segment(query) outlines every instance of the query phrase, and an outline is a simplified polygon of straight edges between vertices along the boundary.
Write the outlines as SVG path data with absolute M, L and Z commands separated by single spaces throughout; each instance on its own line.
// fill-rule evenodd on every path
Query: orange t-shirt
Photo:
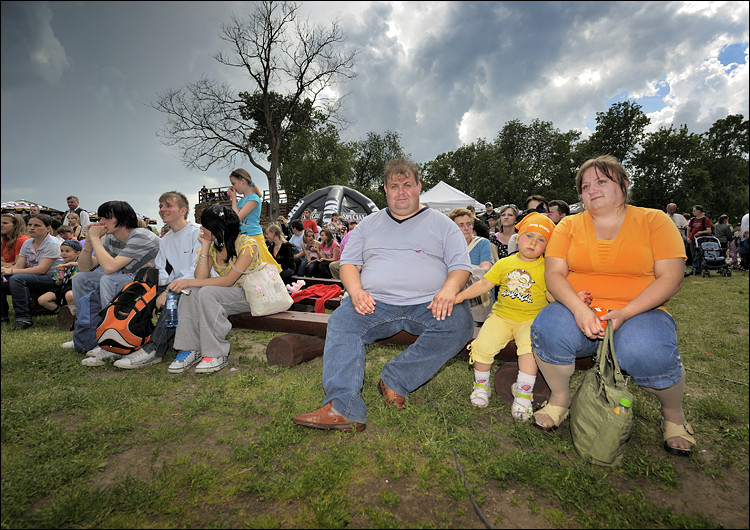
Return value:
M 654 270 L 655 261 L 672 258 L 686 259 L 683 240 L 673 221 L 663 211 L 629 205 L 626 209 L 626 217 L 620 230 L 614 241 L 597 240 L 591 215 L 588 211 L 566 217 L 561 220 L 550 237 L 544 256 L 565 259 L 569 268 L 568 280 L 576 291 L 590 290 L 593 298 L 592 305 L 614 310 L 622 308 L 634 298 L 655 279 Z

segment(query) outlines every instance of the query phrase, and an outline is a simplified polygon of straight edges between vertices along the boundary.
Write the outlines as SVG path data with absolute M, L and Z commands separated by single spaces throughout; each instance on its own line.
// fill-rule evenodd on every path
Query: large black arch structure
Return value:
M 287 216 L 289 222 L 295 219 L 302 219 L 304 210 L 308 209 L 312 211 L 312 218 L 316 220 L 319 225 L 329 223 L 333 213 L 337 213 L 346 220 L 360 220 L 379 209 L 368 197 L 356 190 L 342 185 L 333 185 L 319 189 L 300 199 Z

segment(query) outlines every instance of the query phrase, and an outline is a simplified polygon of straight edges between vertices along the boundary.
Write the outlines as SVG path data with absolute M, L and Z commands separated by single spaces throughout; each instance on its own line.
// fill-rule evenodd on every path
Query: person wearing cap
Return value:
M 482 222 L 489 226 L 490 222 L 489 220 L 491 217 L 497 220 L 499 216 L 495 213 L 492 202 L 486 202 L 485 205 L 485 212 L 478 217 Z
M 613 326 L 613 345 L 620 367 L 645 391 L 656 396 L 661 405 L 661 425 L 664 449 L 673 454 L 689 455 L 696 442 L 682 408 L 685 383 L 685 371 L 678 347 L 676 323 L 664 306 L 681 289 L 686 254 L 679 231 L 667 214 L 660 210 L 627 205 L 627 192 L 630 182 L 625 170 L 618 160 L 609 154 L 585 161 L 577 172 L 575 186 L 586 208 L 584 212 L 562 219 L 555 229 L 546 251 L 545 282 L 557 302 L 546 305 L 531 325 L 532 346 L 538 366 L 551 390 L 548 404 L 534 413 L 534 422 L 540 428 L 547 431 L 555 429 L 568 417 L 571 400 L 570 383 L 576 359 L 594 355 L 604 335 L 604 324 Z M 592 302 L 588 305 L 576 296 L 576 291 L 583 288 L 591 290 Z M 600 307 L 600 315 L 591 310 Z
M 240 220 L 240 233 L 248 236 L 255 240 L 259 247 L 262 261 L 276 266 L 279 273 L 283 270 L 269 251 L 265 241 L 263 229 L 260 224 L 261 204 L 261 190 L 253 181 L 249 173 L 244 168 L 239 168 L 232 171 L 229 178 L 231 185 L 228 190 L 229 198 L 231 202 L 231 208 L 238 216 Z M 237 194 L 243 195 L 242 199 L 238 200 Z
M 502 259 L 495 263 L 480 281 L 471 285 L 457 295 L 455 303 L 476 298 L 498 286 L 498 297 L 492 309 L 492 313 L 483 324 L 476 340 L 469 346 L 470 354 L 469 363 L 474 365 L 475 380 L 470 398 L 472 405 L 479 407 L 487 407 L 491 395 L 490 372 L 494 358 L 512 339 L 516 343 L 519 369 L 517 379 L 511 388 L 514 399 L 511 410 L 513 418 L 526 422 L 532 417 L 532 397 L 538 369 L 531 350 L 530 327 L 535 317 L 552 299 L 547 291 L 544 276 L 544 252 L 551 234 L 555 228 L 555 223 L 543 214 L 534 212 L 526 216 L 517 224 L 519 248 L 518 253 Z
M 56 314 L 65 304 L 74 308 L 74 301 L 72 289 L 72 277 L 79 271 L 77 262 L 83 247 L 79 241 L 70 239 L 72 240 L 64 240 L 60 245 L 60 252 L 63 263 L 57 266 L 52 279 L 55 281 L 55 287 L 51 290 L 39 296 L 37 300 L 40 306 Z

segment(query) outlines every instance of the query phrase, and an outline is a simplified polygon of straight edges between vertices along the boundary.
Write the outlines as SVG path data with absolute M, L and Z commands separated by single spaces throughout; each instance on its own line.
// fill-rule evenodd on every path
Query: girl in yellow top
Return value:
M 523 421 L 528 421 L 532 414 L 532 396 L 538 369 L 531 350 L 530 327 L 535 317 L 552 299 L 547 292 L 544 276 L 544 252 L 549 238 L 556 226 L 548 217 L 538 213 L 531 213 L 517 224 L 519 252 L 496 262 L 479 282 L 473 284 L 458 294 L 455 300 L 455 304 L 480 296 L 498 286 L 498 297 L 493 307 L 492 313 L 484 323 L 476 340 L 470 345 L 471 355 L 469 362 L 474 365 L 475 380 L 470 399 L 474 406 L 487 407 L 491 393 L 489 381 L 491 367 L 495 356 L 507 345 L 510 340 L 514 340 L 517 348 L 519 370 L 517 379 L 512 388 L 514 399 L 511 411 L 514 418 Z
M 197 362 L 195 373 L 210 373 L 218 371 L 227 365 L 230 346 L 226 336 L 232 327 L 227 316 L 251 311 L 243 289 L 237 283 L 243 271 L 254 269 L 262 263 L 257 242 L 252 238 L 240 233 L 239 217 L 231 209 L 216 204 L 202 212 L 200 236 L 201 250 L 196 262 L 195 279 L 183 278 L 175 280 L 168 285 L 170 291 L 188 291 L 189 295 L 180 297 L 178 309 L 178 326 L 175 334 L 174 347 L 179 353 L 169 368 L 169 373 L 180 373 Z M 211 268 L 217 273 L 218 277 L 210 277 Z
M 682 285 L 685 256 L 683 241 L 672 220 L 662 211 L 625 204 L 629 182 L 625 170 L 613 156 L 603 156 L 585 162 L 577 173 L 576 186 L 586 208 L 585 212 L 564 218 L 557 226 L 547 248 L 545 277 L 548 289 L 559 303 L 551 303 L 537 316 L 531 328 L 532 346 L 540 369 L 551 390 L 549 404 L 535 413 L 535 424 L 545 430 L 555 429 L 567 417 L 571 399 L 569 384 L 576 358 L 593 355 L 604 334 L 604 324 L 613 325 L 614 345 L 620 367 L 629 374 L 634 382 L 657 397 L 661 403 L 663 443 L 668 452 L 687 456 L 695 443 L 692 428 L 686 421 L 682 408 L 685 374 L 677 344 L 676 323 L 663 307 Z M 582 286 L 590 290 L 594 305 L 609 311 L 600 317 L 575 294 Z

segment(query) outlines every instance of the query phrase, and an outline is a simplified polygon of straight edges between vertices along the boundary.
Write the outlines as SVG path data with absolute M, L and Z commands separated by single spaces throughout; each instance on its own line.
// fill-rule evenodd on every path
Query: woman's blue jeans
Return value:
M 363 316 L 354 310 L 351 299 L 347 295 L 328 320 L 324 354 L 322 382 L 326 394 L 324 405 L 332 401 L 334 409 L 351 421 L 366 424 L 366 407 L 361 395 L 364 380 L 366 345 L 394 335 L 402 330 L 418 336 L 417 340 L 396 357 L 385 365 L 380 377 L 388 388 L 404 397 L 428 381 L 444 364 L 458 353 L 472 338 L 474 325 L 468 301 L 454 305 L 452 315 L 441 321 L 435 319 L 427 307 L 429 303 L 407 306 L 394 306 L 376 300 L 374 313 Z
M 39 274 L 19 273 L 11 275 L 8 279 L 8 289 L 12 297 L 12 303 L 15 310 L 15 322 L 32 322 L 30 311 L 30 297 L 32 293 L 39 295 L 52 290 L 56 287 L 55 282 L 52 278 L 54 270 L 47 274 Z
M 674 320 L 666 311 L 654 309 L 632 317 L 626 321 L 616 330 L 613 338 L 615 351 L 620 367 L 629 374 L 635 383 L 648 388 L 663 389 L 671 387 L 682 378 L 682 361 L 677 345 L 676 325 Z M 589 339 L 580 331 L 570 310 L 562 304 L 555 302 L 548 305 L 537 315 L 531 327 L 532 349 L 539 358 L 545 362 L 558 365 L 569 365 L 574 363 L 576 358 L 592 356 L 596 353 L 599 341 Z

